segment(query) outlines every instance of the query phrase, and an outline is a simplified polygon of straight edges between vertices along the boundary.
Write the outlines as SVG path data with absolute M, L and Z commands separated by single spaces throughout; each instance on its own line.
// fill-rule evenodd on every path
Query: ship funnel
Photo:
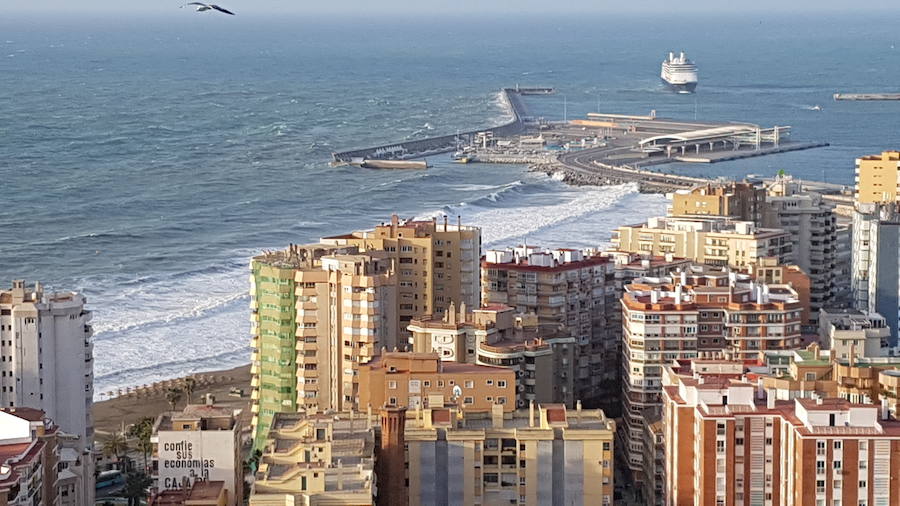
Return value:
M 680 58 L 683 62 L 685 59 L 685 54 L 682 50 L 680 53 Z
M 674 59 L 674 54 L 673 52 L 669 52 L 669 61 L 675 60 Z

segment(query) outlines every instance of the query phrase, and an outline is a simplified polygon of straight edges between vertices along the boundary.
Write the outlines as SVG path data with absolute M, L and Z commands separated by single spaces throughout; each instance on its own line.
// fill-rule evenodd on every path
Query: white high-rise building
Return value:
M 889 346 L 896 346 L 900 316 L 900 249 L 900 204 L 857 203 L 854 211 L 852 232 L 853 236 L 852 296 L 856 308 L 867 313 L 878 313 L 882 315 L 891 331 L 892 336 Z
M 74 292 L 56 293 L 45 293 L 39 283 L 27 289 L 23 280 L 15 280 L 11 290 L 0 291 L 0 407 L 7 408 L 27 407 L 41 410 L 59 426 L 61 432 L 70 436 L 69 443 L 90 469 L 85 474 L 90 482 L 84 484 L 82 504 L 93 504 L 94 496 L 92 445 L 93 437 L 92 405 L 93 393 L 93 372 L 91 312 L 84 309 L 86 300 L 83 295 Z

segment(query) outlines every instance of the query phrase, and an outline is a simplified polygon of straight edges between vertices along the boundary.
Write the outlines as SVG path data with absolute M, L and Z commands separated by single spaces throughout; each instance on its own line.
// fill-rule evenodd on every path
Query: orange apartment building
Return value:
M 668 214 L 675 217 L 690 216 L 721 216 L 743 221 L 761 222 L 764 207 L 766 200 L 766 189 L 757 187 L 751 183 L 743 182 L 731 182 L 723 184 L 713 184 L 699 185 L 687 190 L 680 190 L 670 195 L 671 204 L 668 210 Z
M 446 404 L 456 404 L 466 411 L 491 411 L 493 405 L 502 405 L 504 411 L 516 410 L 516 373 L 512 370 L 500 367 L 440 361 L 438 353 L 384 352 L 376 359 L 359 367 L 360 407 L 378 409 L 385 405 L 406 407 L 411 410 L 432 407 L 442 407 Z
M 628 286 L 621 302 L 623 310 L 623 430 L 620 434 L 630 468 L 639 482 L 642 478 L 646 417 L 646 410 L 659 407 L 663 366 L 674 360 L 698 357 L 698 353 L 708 353 L 727 349 L 737 357 L 754 359 L 760 351 L 798 348 L 801 341 L 800 323 L 802 307 L 794 290 L 790 286 L 758 283 L 747 275 L 696 264 L 690 270 L 674 272 L 670 277 L 637 279 Z
M 574 395 L 588 406 L 602 405 L 606 410 L 615 409 L 617 392 L 617 357 L 618 333 L 609 332 L 607 314 L 615 309 L 606 307 L 607 291 L 614 292 L 614 264 L 607 258 L 589 251 L 561 249 L 547 251 L 531 246 L 521 246 L 512 249 L 487 251 L 482 266 L 482 299 L 485 304 L 502 304 L 515 308 L 517 314 L 535 314 L 539 327 L 553 329 L 576 339 Z
M 466 226 L 459 222 L 450 224 L 446 215 L 440 223 L 435 219 L 425 221 L 403 220 L 393 214 L 389 223 L 383 223 L 368 231 L 358 231 L 342 235 L 322 238 L 321 242 L 326 244 L 358 246 L 361 251 L 381 251 L 395 262 L 398 278 L 398 314 L 400 342 L 404 342 L 409 335 L 406 328 L 413 317 L 422 314 L 439 314 L 444 312 L 452 302 L 474 308 L 480 306 L 479 273 L 481 234 L 479 227 Z
M 663 394 L 666 495 L 666 505 L 855 505 L 900 505 L 900 422 L 889 419 L 887 411 L 873 404 L 860 404 L 837 398 L 797 398 L 786 401 L 779 400 L 742 376 L 742 364 L 695 361 L 691 364 L 665 368 Z
M 516 315 L 514 309 L 501 304 L 493 304 L 468 313 L 463 305 L 458 314 L 452 307 L 439 317 L 427 316 L 414 319 L 410 325 L 412 350 L 423 353 L 436 352 L 443 361 L 504 367 L 515 372 L 519 383 L 517 387 L 517 407 L 524 408 L 531 402 L 547 404 L 561 403 L 574 408 L 575 339 L 554 329 L 538 326 L 536 315 Z

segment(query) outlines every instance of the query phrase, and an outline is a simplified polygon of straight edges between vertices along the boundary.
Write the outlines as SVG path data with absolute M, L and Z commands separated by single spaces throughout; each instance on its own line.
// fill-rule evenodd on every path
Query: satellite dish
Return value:
M 452 390 L 452 396 L 454 399 L 460 397 L 463 393 L 462 388 L 458 385 L 454 385 L 453 389 Z

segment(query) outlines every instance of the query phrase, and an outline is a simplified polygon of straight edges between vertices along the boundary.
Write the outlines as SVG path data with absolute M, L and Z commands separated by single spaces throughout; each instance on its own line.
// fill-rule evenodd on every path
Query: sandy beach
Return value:
M 178 386 L 184 378 L 158 382 L 145 388 L 139 388 L 108 400 L 98 401 L 93 404 L 93 415 L 95 431 L 99 439 L 112 432 L 134 423 L 144 417 L 157 417 L 160 413 L 170 410 L 170 406 L 166 400 L 165 393 L 169 386 Z M 243 410 L 242 419 L 244 428 L 249 427 L 251 417 L 250 408 L 250 364 L 233 369 L 194 374 L 197 385 L 192 395 L 192 404 L 203 403 L 205 394 L 213 394 L 217 405 Z M 182 409 L 188 400 L 185 393 L 175 409 Z M 243 396 L 238 397 L 230 392 L 234 388 L 243 390 Z

